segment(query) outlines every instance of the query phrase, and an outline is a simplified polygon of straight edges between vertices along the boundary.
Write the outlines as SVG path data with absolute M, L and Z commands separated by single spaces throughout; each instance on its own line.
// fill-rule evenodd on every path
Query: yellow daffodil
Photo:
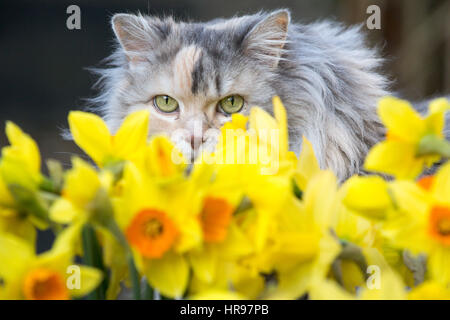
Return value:
M 219 269 L 225 264 L 235 261 L 240 257 L 252 252 L 253 248 L 250 241 L 239 227 L 238 218 L 234 215 L 243 197 L 243 193 L 242 188 L 230 181 L 225 172 L 228 166 L 222 167 L 221 173 L 208 181 L 203 180 L 209 176 L 206 172 L 211 168 L 201 168 L 205 165 L 196 164 L 192 174 L 192 179 L 194 179 L 201 185 L 200 180 L 202 179 L 206 188 L 200 216 L 199 216 L 203 234 L 203 244 L 198 247 L 191 250 L 188 255 L 194 274 L 199 283 L 202 283 L 204 287 L 209 287 L 220 278 L 222 284 L 226 287 L 227 278 Z
M 7 146 L 2 149 L 2 157 L 0 165 L 0 172 L 6 184 L 17 184 L 25 188 L 32 190 L 36 190 L 42 180 L 42 177 L 40 172 L 41 162 L 39 150 L 37 144 L 29 135 L 25 133 L 17 126 L 11 122 L 7 122 L 6 127 L 6 134 L 11 145 Z
M 431 102 L 429 106 L 429 114 L 424 118 L 419 115 L 408 102 L 392 97 L 386 97 L 381 100 L 378 107 L 378 113 L 387 131 L 386 140 L 378 144 L 371 149 L 365 161 L 365 168 L 370 171 L 375 171 L 395 176 L 397 178 L 407 178 L 409 179 L 417 177 L 425 167 L 429 167 L 440 159 L 439 153 L 426 150 L 422 150 L 423 141 L 427 141 L 434 140 L 430 144 L 434 142 L 443 140 L 444 116 L 445 111 L 449 110 L 450 106 L 447 100 L 443 99 L 438 99 Z
M 314 300 L 352 300 L 356 299 L 361 300 L 403 300 L 407 298 L 406 288 L 401 278 L 396 272 L 392 270 L 379 252 L 375 249 L 366 250 L 366 256 L 368 259 L 368 263 L 372 268 L 367 270 L 371 272 L 365 283 L 361 283 L 361 287 L 352 293 L 348 292 L 341 286 L 334 281 L 329 279 L 319 279 L 319 281 L 312 284 L 309 293 L 310 298 Z
M 148 146 L 145 148 L 144 155 L 141 159 L 140 164 L 150 177 L 159 183 L 165 184 L 170 183 L 175 183 L 183 179 L 187 166 L 187 162 L 182 154 L 170 141 L 166 136 L 154 136 L 150 141 Z
M 149 112 L 146 110 L 142 110 L 133 113 L 127 116 L 121 126 L 114 135 L 110 133 L 109 129 L 103 120 L 98 116 L 94 114 L 78 111 L 74 111 L 69 114 L 69 122 L 70 128 L 73 138 L 77 145 L 85 151 L 95 162 L 98 166 L 103 167 L 106 165 L 112 165 L 121 160 L 131 160 L 136 158 L 144 148 L 146 144 L 148 134 Z
M 111 186 L 113 178 L 111 173 L 104 171 L 100 174 L 90 165 L 76 156 L 72 161 L 73 163 L 73 168 L 67 172 L 62 192 L 62 196 L 54 202 L 50 210 L 50 217 L 53 221 L 64 224 L 71 223 L 75 220 L 79 222 L 85 222 L 91 219 L 99 205 L 95 203 L 101 191 L 107 194 Z
M 435 176 L 432 184 L 426 184 L 429 189 L 424 189 L 422 185 L 418 185 L 411 182 L 399 181 L 392 184 L 392 192 L 400 211 L 387 220 L 385 228 L 385 233 L 393 242 L 397 246 L 411 250 L 414 253 L 423 253 L 427 254 L 428 267 L 431 278 L 445 285 L 450 284 L 450 237 L 450 162 L 441 167 Z
M 21 215 L 20 210 L 17 205 L 2 178 L 0 176 L 0 232 L 5 232 L 14 234 L 24 239 L 27 239 L 30 243 L 34 243 L 36 237 L 36 233 L 35 229 L 33 225 L 26 215 Z
M 118 224 L 123 231 L 130 246 L 133 250 L 137 268 L 141 273 L 145 274 L 149 283 L 163 294 L 170 297 L 182 297 L 188 283 L 189 269 L 188 262 L 184 254 L 188 250 L 198 245 L 202 239 L 202 230 L 199 218 L 202 202 L 201 195 L 195 193 L 195 186 L 189 181 L 184 181 L 168 189 L 162 188 L 147 176 L 141 173 L 134 164 L 130 163 L 125 167 L 123 182 L 123 192 L 121 196 L 116 202 L 116 219 Z
M 97 287 L 102 278 L 101 272 L 93 268 L 82 266 L 74 265 L 72 261 L 73 257 L 73 252 L 65 245 L 66 239 L 62 242 L 57 239 L 51 251 L 39 255 L 35 255 L 33 247 L 20 239 L 11 235 L 0 234 L 0 258 L 1 262 L 0 267 L 0 299 L 54 300 L 65 300 L 74 297 L 82 297 Z
M 279 216 L 279 230 L 273 234 L 273 248 L 263 254 L 277 272 L 278 284 L 272 293 L 268 293 L 269 298 L 298 298 L 307 292 L 311 284 L 325 278 L 329 271 L 331 264 L 340 252 L 341 247 L 336 238 L 330 231 L 331 219 L 336 214 L 337 206 L 337 185 L 336 178 L 330 171 L 323 171 L 312 178 L 309 182 L 301 202 L 294 198 Z
M 222 129 L 215 154 L 215 158 L 218 164 L 217 174 L 218 180 L 233 182 L 236 189 L 241 190 L 242 194 L 248 197 L 257 214 L 253 223 L 255 236 L 253 240 L 257 250 L 262 250 L 267 239 L 270 221 L 274 219 L 288 197 L 292 190 L 292 182 L 296 160 L 295 155 L 288 151 L 287 122 L 285 109 L 278 98 L 274 98 L 274 105 L 275 118 L 271 117 L 268 113 L 259 108 L 253 108 L 250 115 L 248 131 L 247 126 L 248 119 L 241 115 L 233 115 L 232 121 L 226 124 Z
M 43 178 L 40 172 L 41 163 L 39 150 L 35 141 L 12 122 L 7 122 L 6 127 L 6 134 L 11 145 L 7 146 L 2 149 L 2 157 L 0 160 L 0 231 L 12 233 L 34 243 L 36 233 L 34 226 L 41 228 L 47 227 L 47 218 L 46 205 L 39 197 L 37 192 L 40 184 Z
M 393 206 L 391 198 L 389 194 L 389 187 L 387 182 L 382 178 L 378 176 L 368 176 L 366 177 L 354 176 L 345 182 L 342 188 L 343 196 L 343 204 L 351 211 L 373 220 L 381 220 L 385 218 L 387 213 Z

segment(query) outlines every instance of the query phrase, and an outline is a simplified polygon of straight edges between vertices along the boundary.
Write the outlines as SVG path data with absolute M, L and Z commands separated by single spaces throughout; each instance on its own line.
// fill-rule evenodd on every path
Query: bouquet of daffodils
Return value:
M 289 151 L 286 112 L 280 100 L 274 97 L 274 117 L 255 106 L 248 117 L 236 113 L 222 129 L 214 152 L 204 152 L 191 166 L 166 136 L 153 136 L 148 142 L 149 111 L 139 111 L 128 116 L 115 134 L 111 134 L 102 119 L 93 114 L 76 111 L 70 113 L 68 119 L 74 141 L 92 159 L 93 163 L 74 156 L 71 168 L 65 172 L 57 161 L 47 161 L 48 175 L 41 174 L 41 158 L 36 142 L 13 123 L 6 122 L 6 133 L 11 145 L 3 147 L 0 162 L 0 299 L 67 299 L 85 297 L 93 299 L 116 299 L 122 290 L 132 291 L 134 299 L 172 298 L 195 299 L 299 299 L 450 299 L 450 163 L 444 163 L 450 155 L 450 145 L 443 135 L 445 112 L 450 109 L 448 101 L 440 99 L 431 102 L 427 116 L 422 117 L 405 101 L 387 97 L 380 101 L 378 112 L 387 130 L 386 140 L 374 146 L 365 160 L 365 169 L 378 174 L 352 177 L 340 186 L 332 171 L 320 169 L 310 142 L 304 137 L 301 154 L 297 156 Z M 50 251 L 36 254 L 37 229 L 52 229 L 56 237 Z M 424 169 L 439 161 L 444 162 L 434 175 L 419 177 Z

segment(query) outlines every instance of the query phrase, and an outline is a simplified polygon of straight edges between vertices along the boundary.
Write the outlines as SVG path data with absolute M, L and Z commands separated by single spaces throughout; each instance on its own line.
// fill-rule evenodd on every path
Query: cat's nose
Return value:
M 194 150 L 198 149 L 203 142 L 203 136 L 191 135 L 190 139 L 190 143 L 193 150 Z

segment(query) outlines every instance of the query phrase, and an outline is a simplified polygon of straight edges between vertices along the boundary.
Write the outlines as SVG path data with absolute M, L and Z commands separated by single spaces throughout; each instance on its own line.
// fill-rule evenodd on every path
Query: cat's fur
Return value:
M 305 135 L 312 143 L 321 166 L 331 168 L 341 180 L 360 171 L 362 160 L 371 146 L 382 138 L 384 131 L 376 113 L 376 105 L 379 98 L 387 94 L 388 79 L 377 71 L 382 61 L 377 50 L 368 47 L 360 27 L 346 27 L 338 23 L 326 21 L 303 25 L 290 22 L 290 14 L 286 9 L 269 13 L 261 13 L 228 19 L 220 19 L 205 23 L 176 22 L 171 18 L 162 19 L 148 16 L 120 14 L 114 16 L 111 22 L 118 41 L 117 48 L 109 60 L 109 68 L 100 70 L 101 95 L 93 100 L 94 104 L 101 106 L 101 112 L 112 130 L 116 130 L 125 116 L 133 111 L 144 108 L 151 111 L 150 134 L 165 133 L 170 136 L 176 129 L 182 128 L 189 132 L 188 137 L 173 138 L 178 147 L 185 153 L 191 150 L 192 141 L 196 140 L 208 147 L 214 146 L 215 136 L 201 137 L 208 128 L 218 128 L 231 118 L 217 111 L 217 101 L 231 94 L 239 94 L 245 98 L 246 104 L 242 112 L 247 114 L 249 107 L 257 105 L 272 113 L 272 98 L 275 94 L 281 97 L 288 114 L 291 149 L 297 153 L 301 150 L 301 136 Z M 177 99 L 180 104 L 179 114 L 167 115 L 157 111 L 152 104 L 152 97 L 159 94 L 167 94 Z

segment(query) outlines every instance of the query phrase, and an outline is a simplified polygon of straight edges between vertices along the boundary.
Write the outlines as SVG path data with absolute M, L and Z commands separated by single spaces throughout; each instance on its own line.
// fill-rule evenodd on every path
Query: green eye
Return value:
M 226 113 L 229 114 L 237 113 L 238 112 L 242 109 L 244 104 L 244 100 L 241 96 L 237 95 L 231 95 L 219 101 L 220 108 Z
M 159 95 L 154 97 L 154 104 L 160 111 L 168 113 L 173 112 L 177 110 L 179 106 L 177 101 L 173 98 L 167 95 Z

